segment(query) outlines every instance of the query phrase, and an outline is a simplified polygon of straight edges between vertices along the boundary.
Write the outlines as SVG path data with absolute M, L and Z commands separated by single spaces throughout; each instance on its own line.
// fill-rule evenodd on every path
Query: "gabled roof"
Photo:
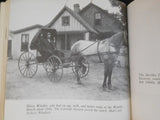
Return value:
M 90 26 L 83 18 L 72 10 L 66 6 L 64 6 L 64 7 L 57 15 L 50 23 L 45 26 L 50 27 L 51 27 L 61 15 L 65 10 L 67 11 L 78 21 L 88 30 L 95 33 L 98 33 L 95 29 Z
M 13 31 L 10 31 L 14 34 L 20 33 L 23 32 L 37 28 L 42 28 L 43 26 L 39 24 L 34 25 L 30 26 L 17 30 Z
M 88 8 L 93 6 L 94 7 L 97 9 L 99 9 L 101 11 L 109 14 L 108 11 L 103 9 L 96 5 L 91 2 L 89 4 L 83 8 L 80 12 L 80 14 L 88 9 Z
M 93 27 L 86 21 L 81 17 L 81 14 L 87 10 L 88 8 L 93 6 L 94 7 L 97 9 L 101 10 L 101 11 L 106 13 L 107 14 L 111 17 L 113 17 L 112 15 L 108 13 L 108 11 L 103 9 L 96 5 L 91 2 L 92 3 L 90 3 L 82 9 L 79 13 L 79 14 L 76 13 L 72 10 L 66 6 L 64 6 L 62 10 L 53 18 L 55 19 L 50 20 L 52 21 L 47 24 L 48 25 L 43 26 L 39 24 L 34 25 L 23 28 L 18 30 L 12 31 L 10 32 L 14 34 L 15 34 L 27 31 L 27 30 L 31 30 L 37 28 L 47 27 L 51 27 L 61 15 L 65 10 L 69 12 L 72 16 L 84 26 L 87 30 L 92 32 L 98 34 L 101 28 L 96 28 L 96 29 Z
M 103 9 L 100 7 L 91 2 L 87 5 L 79 12 L 80 16 L 84 16 L 83 15 L 88 9 L 92 8 L 92 7 L 101 12 L 106 16 L 113 22 L 115 22 L 119 23 L 119 20 L 116 18 L 114 13 L 109 13 L 108 10 Z M 110 33 L 111 30 L 112 32 L 112 30 L 115 26 L 118 27 L 117 24 L 105 24 L 105 26 L 101 25 L 103 26 L 95 26 L 94 29 L 100 33 L 106 33 L 106 32 Z M 87 18 L 84 17 L 83 19 L 85 20 Z M 90 21 L 87 22 L 90 24 Z

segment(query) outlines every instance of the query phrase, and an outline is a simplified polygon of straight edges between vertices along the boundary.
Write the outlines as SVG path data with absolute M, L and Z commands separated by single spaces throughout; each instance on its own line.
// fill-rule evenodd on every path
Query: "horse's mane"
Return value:
M 106 43 L 107 42 L 108 43 L 109 42 L 112 46 L 117 47 L 118 46 L 123 42 L 124 38 L 124 32 L 119 32 L 115 34 L 109 38 L 105 38 L 107 39 L 102 40 L 102 44 Z

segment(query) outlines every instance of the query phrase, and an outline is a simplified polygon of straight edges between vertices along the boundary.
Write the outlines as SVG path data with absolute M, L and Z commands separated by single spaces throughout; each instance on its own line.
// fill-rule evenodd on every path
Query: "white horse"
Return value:
M 113 35 L 112 37 L 104 39 L 105 40 L 100 41 L 96 41 L 80 40 L 73 44 L 71 48 L 71 56 L 75 56 L 77 55 L 81 56 L 85 56 L 85 57 L 88 61 L 97 62 L 95 63 L 102 62 L 104 63 L 104 75 L 103 88 L 105 88 L 107 87 L 106 82 L 108 77 L 108 88 L 111 89 L 111 78 L 112 72 L 114 65 L 116 59 L 117 59 L 120 48 L 124 41 L 124 34 L 123 32 L 119 32 L 119 33 Z M 81 62 L 77 56 L 77 59 L 75 59 L 75 63 L 77 64 L 81 64 L 82 66 Z M 79 84 L 80 82 L 80 78 L 78 76 L 78 71 L 77 74 L 77 80 Z

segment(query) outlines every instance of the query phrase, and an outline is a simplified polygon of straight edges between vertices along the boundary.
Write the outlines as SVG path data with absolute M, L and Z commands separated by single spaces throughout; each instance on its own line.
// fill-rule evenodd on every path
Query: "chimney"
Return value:
M 74 4 L 74 11 L 75 13 L 79 13 L 80 11 L 80 5 L 78 4 Z

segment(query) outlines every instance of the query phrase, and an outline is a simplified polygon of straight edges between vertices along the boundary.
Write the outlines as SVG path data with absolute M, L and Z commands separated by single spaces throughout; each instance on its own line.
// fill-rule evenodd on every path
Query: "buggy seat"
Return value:
M 54 54 L 56 50 L 56 46 L 55 48 L 56 42 L 56 31 L 55 29 L 43 28 L 42 29 L 41 28 L 37 34 L 36 34 L 32 40 L 30 47 L 33 50 L 37 50 L 40 54 L 42 56 L 37 56 L 38 63 L 39 62 L 45 62 L 48 58 L 50 56 Z

